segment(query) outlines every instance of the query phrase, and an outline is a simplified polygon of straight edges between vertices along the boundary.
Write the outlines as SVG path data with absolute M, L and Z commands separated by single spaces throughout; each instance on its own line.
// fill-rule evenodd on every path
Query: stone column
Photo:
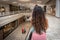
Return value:
M 60 0 L 56 0 L 56 15 L 54 16 L 59 17 L 60 17 Z

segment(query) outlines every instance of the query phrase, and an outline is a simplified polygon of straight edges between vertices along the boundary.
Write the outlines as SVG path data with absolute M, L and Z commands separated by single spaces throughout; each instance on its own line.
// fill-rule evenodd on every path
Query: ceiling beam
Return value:
M 51 2 L 53 0 L 50 0 L 45 3 L 46 4 L 47 4 Z

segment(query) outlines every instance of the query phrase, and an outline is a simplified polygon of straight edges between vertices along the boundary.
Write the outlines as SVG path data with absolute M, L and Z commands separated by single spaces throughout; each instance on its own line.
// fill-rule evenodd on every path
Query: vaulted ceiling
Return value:
M 54 1 L 54 4 L 56 0 L 0 0 L 0 4 L 8 4 L 19 5 L 26 5 L 30 6 L 28 5 L 39 4 L 50 4 L 48 3 L 53 4 Z
M 36 3 L 41 4 L 43 4 L 49 1 L 50 0 L 0 0 L 0 3 L 7 4 L 21 4 L 19 3 L 23 4 L 28 3 L 33 3 L 38 4 Z

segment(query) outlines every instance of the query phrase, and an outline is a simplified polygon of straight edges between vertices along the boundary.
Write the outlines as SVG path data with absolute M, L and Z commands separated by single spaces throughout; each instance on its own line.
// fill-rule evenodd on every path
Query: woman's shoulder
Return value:
M 43 34 L 39 34 L 34 31 L 33 34 L 33 36 L 46 36 L 46 33 L 44 32 L 41 33 Z
M 37 40 L 37 39 L 41 40 L 39 39 L 46 40 L 46 33 L 44 31 L 42 34 L 38 34 L 35 32 L 33 32 L 32 36 L 32 40 L 33 38 Z

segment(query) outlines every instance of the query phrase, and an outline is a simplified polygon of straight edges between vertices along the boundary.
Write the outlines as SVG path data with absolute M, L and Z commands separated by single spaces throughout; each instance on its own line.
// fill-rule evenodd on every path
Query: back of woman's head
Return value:
M 43 10 L 40 6 L 35 6 L 34 11 L 33 9 L 32 20 L 32 24 L 34 27 L 37 33 L 41 33 L 42 30 L 45 31 L 45 27 L 44 29 L 46 20 L 45 18 L 45 14 Z

